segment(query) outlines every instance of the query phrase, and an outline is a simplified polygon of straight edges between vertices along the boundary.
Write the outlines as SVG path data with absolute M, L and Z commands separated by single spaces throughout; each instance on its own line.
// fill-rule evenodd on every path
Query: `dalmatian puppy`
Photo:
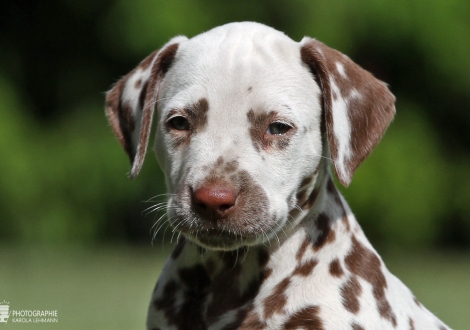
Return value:
M 146 153 L 154 112 L 156 116 L 155 154 L 164 172 L 169 193 L 167 212 L 169 225 L 180 234 L 177 245 L 166 263 L 152 295 L 148 313 L 147 328 L 155 330 L 304 329 L 326 330 L 395 329 L 418 330 L 449 329 L 416 299 L 407 287 L 389 272 L 380 257 L 368 241 L 347 204 L 333 183 L 330 171 L 331 164 L 340 183 L 348 186 L 356 169 L 378 143 L 395 114 L 394 98 L 385 84 L 351 61 L 348 57 L 316 40 L 306 37 L 298 44 L 279 31 L 258 23 L 245 22 L 223 25 L 190 39 L 179 35 L 145 59 L 107 93 L 106 111 L 111 127 L 131 161 L 130 178 L 137 177 Z

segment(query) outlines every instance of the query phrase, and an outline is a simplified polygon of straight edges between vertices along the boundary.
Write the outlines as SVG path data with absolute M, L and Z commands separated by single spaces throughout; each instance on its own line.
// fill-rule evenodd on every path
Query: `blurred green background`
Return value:
M 151 245 L 151 227 L 160 214 L 142 212 L 164 196 L 146 204 L 150 198 L 166 192 L 162 175 L 152 154 L 148 156 L 142 172 L 134 182 L 127 179 L 128 159 L 115 139 L 104 115 L 104 94 L 117 79 L 133 69 L 139 61 L 178 33 L 190 37 L 227 22 L 249 20 L 261 22 L 285 32 L 296 41 L 307 35 L 318 39 L 350 56 L 353 60 L 389 84 L 397 99 L 397 116 L 381 143 L 358 171 L 350 187 L 342 190 L 364 229 L 389 266 L 416 294 L 420 300 L 452 327 L 466 329 L 470 321 L 470 79 L 470 2 L 466 0 L 372 0 L 368 1 L 214 0 L 187 1 L 133 0 L 52 0 L 46 1 L 11 0 L 0 3 L 0 300 L 10 301 L 11 309 L 58 309 L 59 324 L 7 324 L 18 329 L 143 328 L 147 302 L 163 261 L 170 250 L 171 231 L 159 235 Z

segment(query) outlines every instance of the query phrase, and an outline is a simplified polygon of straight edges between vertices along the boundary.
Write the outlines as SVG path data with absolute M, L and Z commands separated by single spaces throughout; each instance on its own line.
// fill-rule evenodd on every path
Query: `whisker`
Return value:
M 160 194 L 152 197 L 147 200 L 141 202 L 144 202 L 142 203 L 152 202 L 156 199 L 161 197 L 172 196 L 176 196 L 176 194 L 172 193 L 162 193 L 164 194 Z

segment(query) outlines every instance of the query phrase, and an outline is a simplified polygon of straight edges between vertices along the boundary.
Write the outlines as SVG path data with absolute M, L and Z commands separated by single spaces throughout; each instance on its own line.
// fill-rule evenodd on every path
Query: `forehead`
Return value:
M 301 61 L 299 45 L 281 32 L 257 23 L 233 23 L 209 31 L 180 44 L 174 64 L 163 81 L 159 98 L 164 99 L 167 108 L 183 107 L 195 102 L 202 97 L 208 98 L 211 109 L 233 107 L 248 107 L 245 112 L 251 110 L 264 109 L 265 111 L 298 108 L 299 103 L 306 103 L 305 97 L 314 97 L 319 91 L 306 65 Z

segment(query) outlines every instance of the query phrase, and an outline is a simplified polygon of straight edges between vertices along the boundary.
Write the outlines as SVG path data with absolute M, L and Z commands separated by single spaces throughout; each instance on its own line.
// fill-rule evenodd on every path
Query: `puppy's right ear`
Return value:
M 183 36 L 179 36 L 172 39 L 161 49 L 152 53 L 138 65 L 135 69 L 118 81 L 106 95 L 106 104 L 105 111 L 109 122 L 113 130 L 121 145 L 130 158 L 131 164 L 130 178 L 135 178 L 141 170 L 147 149 L 151 129 L 154 110 L 157 102 L 157 98 L 159 87 L 165 75 L 170 68 L 176 56 L 179 44 L 188 39 Z

